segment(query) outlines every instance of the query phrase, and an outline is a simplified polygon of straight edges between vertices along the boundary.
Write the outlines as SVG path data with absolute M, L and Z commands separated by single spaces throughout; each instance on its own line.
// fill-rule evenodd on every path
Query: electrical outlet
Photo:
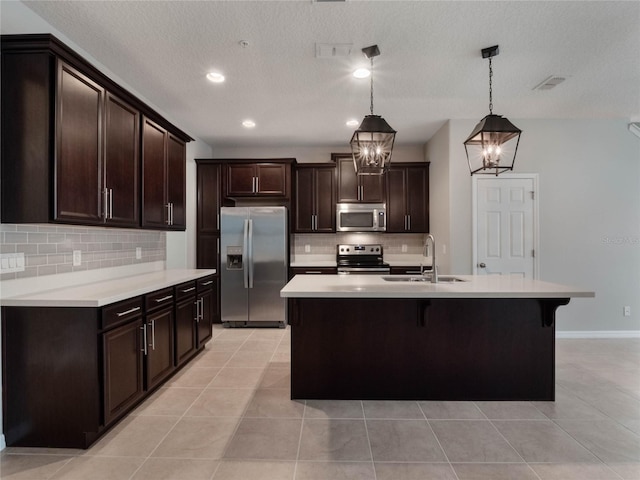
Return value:
M 141 247 L 136 247 L 135 254 L 135 258 L 139 260 L 142 258 L 142 252 Z
M 407 251 L 407 246 L 406 244 L 402 244 L 401 248 L 401 252 L 404 253 L 408 252 Z
M 624 306 L 623 311 L 623 315 L 626 316 L 631 316 L 631 310 L 630 306 Z
M 1 268 L 0 273 L 10 273 L 21 272 L 25 270 L 25 265 L 24 252 L 18 253 L 9 253 L 1 254 L 1 261 L 0 259 Z
M 311 248 L 310 244 L 306 244 L 305 243 L 304 248 L 305 253 L 309 253 L 311 252 Z
M 447 251 L 447 249 L 446 244 L 442 244 L 442 253 L 446 255 Z
M 74 250 L 73 253 L 73 266 L 80 266 L 81 264 L 81 251 L 79 250 Z

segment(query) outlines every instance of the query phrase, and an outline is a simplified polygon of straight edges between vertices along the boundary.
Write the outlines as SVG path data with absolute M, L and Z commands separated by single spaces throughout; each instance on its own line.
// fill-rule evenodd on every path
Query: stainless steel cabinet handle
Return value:
M 165 207 L 167 210 L 167 218 L 165 222 L 167 225 L 171 225 L 170 207 L 171 204 L 169 203 L 168 202 L 165 206 Z
M 259 177 L 255 177 L 255 183 L 256 187 L 255 188 L 255 192 L 258 193 L 259 191 Z
M 140 310 L 142 308 L 138 307 L 133 307 L 135 308 L 132 308 L 123 312 L 118 312 L 116 316 L 121 317 L 129 314 Z
M 102 215 L 105 220 L 108 218 L 108 189 L 104 187 L 102 194 L 102 204 L 103 202 L 102 209 Z
M 112 219 L 113 217 L 113 189 L 109 189 L 109 218 Z
M 195 301 L 194 304 L 196 308 L 196 314 L 194 320 L 197 322 L 201 321 L 200 320 L 200 299 L 199 299 Z
M 148 354 L 147 345 L 147 330 L 146 328 L 147 324 L 145 323 L 144 325 L 139 328 L 143 331 L 143 348 L 140 350 L 143 352 L 145 356 Z
M 169 300 L 173 298 L 173 295 L 169 295 L 164 297 L 163 297 L 155 300 L 156 303 L 160 303 L 164 301 Z
M 170 202 L 170 225 L 174 225 L 174 206 L 173 202 Z
M 411 216 L 409 215 L 407 215 L 407 226 L 408 224 L 407 230 L 411 230 Z
M 200 321 L 204 319 L 204 300 L 205 299 L 201 298 L 198 300 L 200 308 L 199 309 L 199 320 L 197 321 Z
M 308 274 L 322 274 L 322 271 L 306 271 L 303 273 Z
M 209 281 L 203 282 L 202 284 L 203 286 L 207 286 L 213 283 L 213 281 L 211 280 Z
M 152 334 L 151 335 L 152 339 L 151 342 L 152 342 L 150 346 L 152 347 L 152 350 L 155 350 L 155 320 L 152 320 L 151 323 Z
M 196 287 L 189 287 L 191 288 L 184 289 L 183 288 L 182 293 L 187 293 L 196 289 Z

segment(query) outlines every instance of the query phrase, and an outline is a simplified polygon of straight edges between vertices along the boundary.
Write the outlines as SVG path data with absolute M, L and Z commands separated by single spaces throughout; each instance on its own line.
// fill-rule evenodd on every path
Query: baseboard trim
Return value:
M 640 338 L 640 330 L 622 331 L 602 331 L 599 330 L 595 331 L 556 331 L 556 338 L 575 338 L 573 339 L 588 338 Z

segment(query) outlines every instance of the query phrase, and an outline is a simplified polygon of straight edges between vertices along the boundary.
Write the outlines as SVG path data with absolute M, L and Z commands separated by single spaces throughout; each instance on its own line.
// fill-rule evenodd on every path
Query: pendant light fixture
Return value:
M 489 58 L 489 115 L 485 116 L 475 127 L 472 132 L 464 143 L 468 162 L 471 175 L 476 174 L 489 174 L 498 175 L 503 172 L 513 170 L 516 155 L 520 137 L 521 131 L 506 118 L 493 114 L 492 89 L 492 57 L 499 55 L 499 45 L 482 49 L 482 58 Z
M 355 168 L 357 175 L 382 175 L 388 170 L 391 159 L 392 151 L 396 132 L 381 116 L 373 114 L 373 58 L 380 54 L 378 46 L 375 45 L 361 49 L 365 56 L 370 59 L 371 64 L 370 87 L 370 115 L 366 115 L 360 125 L 351 138 L 350 144 Z

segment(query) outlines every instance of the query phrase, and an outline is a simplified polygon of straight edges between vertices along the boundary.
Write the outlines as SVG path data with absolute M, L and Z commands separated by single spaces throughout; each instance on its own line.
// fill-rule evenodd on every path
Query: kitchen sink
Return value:
M 382 280 L 390 282 L 420 282 L 431 283 L 431 279 L 429 275 L 424 276 L 420 275 L 393 275 L 389 276 L 382 276 Z M 438 275 L 438 283 L 446 283 L 463 282 L 467 281 L 457 277 L 445 275 Z

